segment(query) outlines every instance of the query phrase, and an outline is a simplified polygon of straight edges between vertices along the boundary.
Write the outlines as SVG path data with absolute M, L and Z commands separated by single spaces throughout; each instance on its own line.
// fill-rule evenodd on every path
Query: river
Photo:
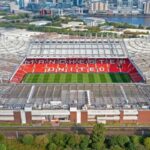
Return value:
M 150 27 L 150 16 L 126 16 L 128 17 L 122 16 L 111 16 L 109 17 L 103 17 L 107 20 L 105 21 L 112 22 L 119 22 L 126 23 L 137 26 L 139 25 L 146 26 Z

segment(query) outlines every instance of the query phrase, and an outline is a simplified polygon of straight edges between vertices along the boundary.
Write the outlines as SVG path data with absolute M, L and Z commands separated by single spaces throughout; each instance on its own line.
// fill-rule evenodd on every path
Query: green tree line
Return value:
M 108 136 L 105 135 L 105 130 L 106 132 L 104 125 L 100 124 L 96 124 L 98 125 L 95 125 L 91 134 L 87 134 L 59 132 L 54 132 L 42 135 L 38 135 L 34 136 L 30 134 L 26 134 L 23 136 L 17 139 L 9 139 L 4 136 L 0 133 L 0 150 L 150 150 L 150 137 L 138 136 L 139 135 L 128 136 L 124 135 Z

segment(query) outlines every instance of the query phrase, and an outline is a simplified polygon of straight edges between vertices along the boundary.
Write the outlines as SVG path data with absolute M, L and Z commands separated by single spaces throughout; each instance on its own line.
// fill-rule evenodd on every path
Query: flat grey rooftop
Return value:
M 127 57 L 127 51 L 125 47 L 124 42 L 122 39 L 116 39 L 102 38 L 96 39 L 98 38 L 92 39 L 88 39 L 85 38 L 81 39 L 61 39 L 41 40 L 35 39 L 30 41 L 29 49 L 27 55 L 27 57 L 31 58 L 33 57 L 60 58 L 105 58 L 122 58 Z
M 150 85 L 142 84 L 44 84 L 46 85 L 38 84 L 23 84 L 13 85 L 7 84 L 9 85 L 0 85 L 0 105 L 3 109 L 6 108 L 12 109 L 23 108 L 27 105 L 31 106 L 35 109 L 68 109 L 72 105 L 76 105 L 80 110 L 83 106 L 87 105 L 89 109 L 100 109 L 117 108 L 119 109 L 127 107 L 128 108 L 149 108 L 150 104 Z

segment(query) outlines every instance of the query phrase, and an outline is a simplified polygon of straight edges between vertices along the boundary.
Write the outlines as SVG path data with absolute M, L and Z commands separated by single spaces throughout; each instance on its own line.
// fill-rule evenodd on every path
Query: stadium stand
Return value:
M 142 38 L 131 39 L 127 39 L 123 40 L 125 41 L 126 48 L 127 48 L 131 59 L 134 60 L 134 61 L 139 68 L 140 68 L 148 83 L 150 83 L 150 60 L 149 62 L 150 54 L 150 36 Z
M 88 72 L 99 73 L 103 72 L 108 73 L 121 73 L 121 72 L 129 74 L 133 82 L 142 82 L 143 80 L 143 79 L 136 68 L 129 59 L 119 59 L 115 58 L 117 59 L 107 59 L 104 61 L 99 60 L 101 59 L 95 59 L 95 63 L 91 64 L 85 60 L 84 59 L 85 64 L 81 63 L 80 65 L 80 59 L 76 59 L 76 62 L 72 63 L 67 62 L 68 63 L 60 64 L 59 65 L 59 61 L 62 61 L 64 59 L 59 60 L 60 59 L 56 59 L 55 63 L 56 64 L 52 63 L 51 59 L 38 59 L 40 60 L 30 59 L 31 60 L 26 59 L 23 64 L 19 67 L 16 73 L 11 80 L 11 82 L 16 82 L 17 80 L 17 83 L 22 81 L 23 77 L 28 73 L 49 73 L 53 72 L 58 73 L 58 72 L 71 73 L 71 72 L 78 73 L 82 72 L 86 73 Z M 64 60 L 64 62 L 66 62 L 65 59 Z M 36 63 L 33 62 L 37 61 L 36 62 Z M 47 62 L 48 62 L 50 63 L 46 63 Z

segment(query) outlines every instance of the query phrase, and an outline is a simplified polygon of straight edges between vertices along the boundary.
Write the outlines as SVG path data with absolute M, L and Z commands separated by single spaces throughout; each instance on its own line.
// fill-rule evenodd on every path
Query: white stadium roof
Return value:
M 145 106 L 149 108 L 150 104 L 150 84 L 43 84 L 19 84 L 15 85 L 11 84 L 0 84 L 0 106 L 4 108 L 22 108 L 26 105 L 31 105 L 35 110 L 39 107 L 45 109 L 68 109 L 72 105 L 76 105 L 80 109 L 85 105 L 92 109 L 107 109 L 108 105 L 119 109 L 124 108 L 127 106 L 131 108 L 135 108 L 139 109 L 145 107 Z
M 27 56 L 29 58 L 43 58 L 41 57 L 48 58 L 76 58 L 80 57 L 81 58 L 125 58 L 128 56 L 126 48 L 122 39 L 113 39 L 105 38 L 107 39 L 102 38 L 96 39 L 98 38 L 90 39 L 82 38 L 84 39 L 64 39 L 44 40 L 31 40 Z

